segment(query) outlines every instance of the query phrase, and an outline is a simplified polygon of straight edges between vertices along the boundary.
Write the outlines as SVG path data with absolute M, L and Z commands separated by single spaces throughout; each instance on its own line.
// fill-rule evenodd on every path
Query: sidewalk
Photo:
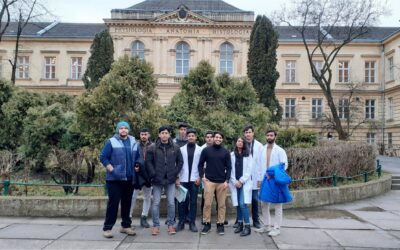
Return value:
M 382 196 L 346 204 L 328 206 L 304 210 L 284 210 L 284 223 L 280 236 L 273 238 L 253 232 L 249 237 L 241 237 L 233 233 L 232 224 L 234 220 L 231 218 L 230 225 L 226 226 L 226 231 L 224 236 L 217 235 L 215 225 L 209 234 L 204 236 L 197 233 L 191 233 L 188 229 L 173 236 L 167 234 L 166 227 L 162 224 L 160 236 L 156 237 L 150 235 L 150 230 L 138 227 L 139 220 L 133 221 L 136 228 L 137 236 L 128 236 L 118 233 L 119 224 L 114 229 L 114 239 L 106 239 L 102 237 L 102 219 L 89 220 L 81 219 L 20 218 L 0 217 L 0 249 L 377 249 L 400 249 L 400 191 L 393 190 Z

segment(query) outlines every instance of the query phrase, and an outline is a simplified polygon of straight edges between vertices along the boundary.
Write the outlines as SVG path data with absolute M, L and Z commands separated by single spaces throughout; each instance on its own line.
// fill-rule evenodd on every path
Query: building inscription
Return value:
M 250 36 L 250 34 L 251 30 L 247 29 L 212 29 L 210 30 L 206 30 L 208 34 L 210 31 L 212 35 L 227 36 L 246 36 L 246 37 Z M 203 29 L 191 28 L 168 28 L 164 31 L 168 34 L 173 35 L 200 35 L 202 30 Z M 153 29 L 152 28 L 144 27 L 115 27 L 115 33 L 133 33 L 146 34 L 150 34 L 154 33 Z

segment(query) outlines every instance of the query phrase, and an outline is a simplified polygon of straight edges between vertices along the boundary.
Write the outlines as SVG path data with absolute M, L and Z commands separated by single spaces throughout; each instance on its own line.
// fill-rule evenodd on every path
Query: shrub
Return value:
M 366 171 L 374 171 L 376 154 L 376 149 L 372 146 L 365 143 L 354 143 L 341 141 L 339 142 L 329 142 L 323 143 L 317 147 L 309 148 L 291 148 L 287 149 L 288 160 L 289 162 L 288 172 L 293 179 L 304 179 L 314 177 L 322 177 L 331 176 L 335 174 L 338 176 L 354 176 L 362 173 Z
M 284 148 L 296 147 L 301 148 L 306 148 L 313 147 L 317 145 L 317 133 L 313 131 L 299 128 L 289 128 L 287 129 L 280 129 L 278 133 L 277 140 L 277 144 L 283 147 Z

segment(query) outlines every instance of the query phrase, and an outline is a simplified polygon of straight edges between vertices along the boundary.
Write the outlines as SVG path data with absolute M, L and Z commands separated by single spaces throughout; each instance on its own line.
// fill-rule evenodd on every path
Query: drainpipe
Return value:
M 383 43 L 381 46 L 381 117 L 382 115 L 381 123 L 382 143 L 382 152 L 384 155 L 385 149 L 385 127 L 386 123 L 385 116 L 385 86 L 386 78 L 385 80 L 386 75 L 385 60 L 385 46 Z

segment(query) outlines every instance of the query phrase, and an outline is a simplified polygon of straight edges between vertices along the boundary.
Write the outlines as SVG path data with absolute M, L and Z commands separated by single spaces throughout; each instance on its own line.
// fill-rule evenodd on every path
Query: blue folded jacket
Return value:
M 280 164 L 269 167 L 266 172 L 270 176 L 269 180 L 265 175 L 260 188 L 259 199 L 264 202 L 277 203 L 287 203 L 292 201 L 293 199 L 288 186 L 291 181 L 291 179 L 284 169 L 285 164 Z

